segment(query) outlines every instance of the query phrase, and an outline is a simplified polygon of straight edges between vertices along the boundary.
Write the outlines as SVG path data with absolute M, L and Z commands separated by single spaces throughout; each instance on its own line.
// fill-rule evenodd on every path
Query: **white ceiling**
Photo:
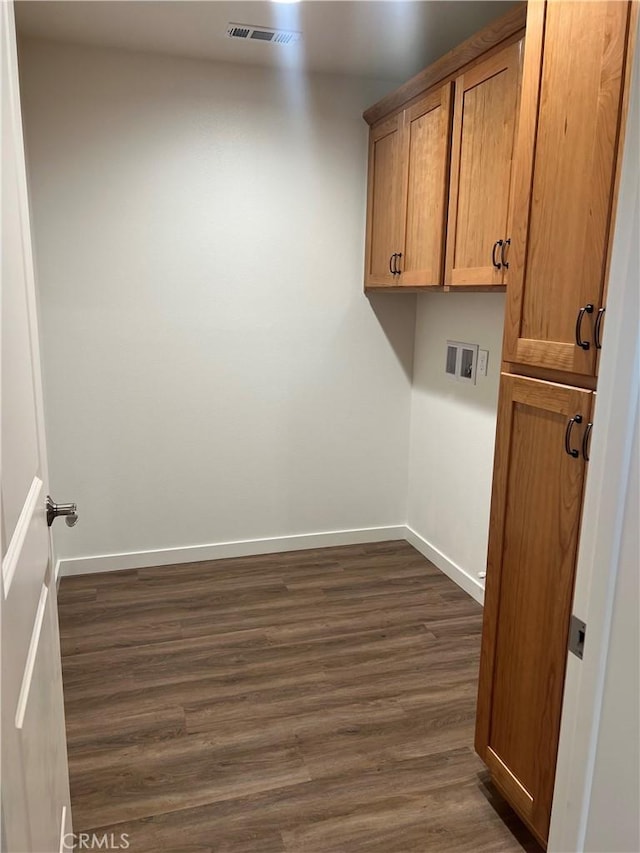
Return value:
M 56 40 L 258 65 L 281 66 L 401 81 L 409 77 L 483 26 L 506 12 L 513 4 L 508 0 L 330 0 L 306 0 L 294 4 L 241 0 L 53 0 L 20 0 L 16 4 L 17 31 L 22 35 Z M 297 29 L 304 33 L 298 45 L 273 45 L 229 39 L 225 33 L 228 22 Z

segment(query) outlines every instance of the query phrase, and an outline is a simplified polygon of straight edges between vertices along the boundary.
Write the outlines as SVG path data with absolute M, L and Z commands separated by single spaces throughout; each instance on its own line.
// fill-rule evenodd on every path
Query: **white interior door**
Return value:
M 1 262 L 2 283 L 1 358 L 1 530 L 2 560 L 0 606 L 1 633 L 2 791 L 2 822 L 3 848 L 10 852 L 53 853 L 70 848 L 71 820 L 55 583 L 53 576 L 45 504 L 48 484 L 45 448 L 35 297 L 19 95 L 13 3 L 4 1 L 0 4 L 2 123 L 1 185 L 2 235 Z

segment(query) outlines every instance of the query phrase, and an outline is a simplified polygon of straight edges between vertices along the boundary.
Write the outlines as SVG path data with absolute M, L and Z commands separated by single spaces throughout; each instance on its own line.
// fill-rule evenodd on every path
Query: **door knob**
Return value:
M 47 524 L 50 528 L 57 516 L 64 516 L 67 526 L 72 527 L 77 523 L 78 519 L 77 507 L 76 503 L 70 503 L 56 504 L 49 495 L 46 499 L 46 506 Z

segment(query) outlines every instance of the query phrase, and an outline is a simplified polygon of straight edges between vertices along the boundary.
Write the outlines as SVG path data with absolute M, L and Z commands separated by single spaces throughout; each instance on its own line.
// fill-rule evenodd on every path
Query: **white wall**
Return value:
M 56 537 L 60 556 L 96 555 L 405 522 L 414 298 L 366 300 L 362 292 L 367 130 L 360 112 L 391 85 L 321 76 L 303 78 L 266 70 L 27 40 L 21 50 L 22 90 L 43 340 L 44 376 L 52 493 L 56 500 L 78 500 L 81 521 L 72 532 L 60 525 Z
M 626 503 L 603 695 L 603 703 L 599 725 L 584 850 L 590 853 L 637 853 L 640 849 L 640 822 L 638 814 L 640 791 L 640 578 L 638 563 L 640 544 L 638 521 L 640 514 L 639 486 L 640 456 L 640 420 L 637 414 L 629 484 Z
M 416 326 L 409 471 L 408 524 L 428 547 L 423 549 L 442 569 L 449 572 L 475 596 L 481 598 L 484 584 L 476 575 L 486 569 L 488 530 L 505 296 L 499 293 L 422 294 L 418 299 Z M 478 377 L 476 386 L 451 380 L 445 373 L 446 340 L 474 343 L 489 351 L 488 376 Z

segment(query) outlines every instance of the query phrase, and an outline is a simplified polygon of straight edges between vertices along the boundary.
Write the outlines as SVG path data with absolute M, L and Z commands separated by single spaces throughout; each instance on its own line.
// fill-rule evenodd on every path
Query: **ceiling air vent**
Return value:
M 231 23 L 227 25 L 226 35 L 231 38 L 242 39 L 246 41 L 256 41 L 277 44 L 292 44 L 299 41 L 302 34 L 296 31 L 290 31 L 243 24 Z

